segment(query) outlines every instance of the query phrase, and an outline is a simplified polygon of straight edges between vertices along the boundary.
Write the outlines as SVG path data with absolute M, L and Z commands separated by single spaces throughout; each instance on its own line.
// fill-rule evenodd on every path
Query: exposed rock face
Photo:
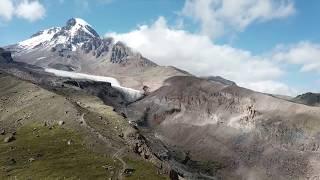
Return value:
M 122 63 L 126 61 L 126 57 L 127 57 L 133 54 L 123 43 L 119 42 L 115 44 L 115 47 L 114 45 L 112 49 L 111 62 L 114 63 Z
M 317 174 L 320 160 L 319 152 L 319 124 L 320 109 L 297 104 L 236 86 L 227 86 L 219 82 L 214 82 L 194 77 L 174 77 L 165 81 L 165 86 L 149 94 L 146 98 L 130 105 L 127 116 L 142 126 L 151 127 L 155 130 L 155 136 L 165 142 L 172 154 L 172 158 L 192 169 L 207 175 L 225 179 L 294 179 L 312 176 Z M 188 161 L 172 152 L 177 151 L 190 152 Z
M 94 95 L 102 99 L 105 103 L 114 107 L 119 107 L 119 105 L 124 105 L 127 103 L 125 95 L 113 88 L 112 89 L 111 83 L 103 82 L 97 82 L 86 80 L 68 80 L 64 82 L 66 85 L 70 85 L 83 90 L 90 94 Z
M 310 93 L 304 93 L 306 94 L 299 95 L 292 100 L 295 102 L 296 102 L 312 106 L 320 106 L 320 94 L 318 93 L 314 93 L 308 92 Z
M 110 52 L 110 48 L 112 48 L 114 41 L 112 38 L 101 39 L 99 38 L 91 38 L 82 45 L 81 48 L 86 54 L 91 53 L 93 57 L 99 58 L 103 53 L 107 53 Z
M 148 146 L 148 142 L 147 141 L 136 129 L 132 128 L 129 128 L 125 130 L 124 134 L 124 138 L 127 142 L 130 147 L 131 147 L 132 151 L 139 155 L 140 156 L 144 159 L 151 162 L 157 167 L 163 171 L 163 173 L 169 173 L 170 169 L 170 165 L 165 162 L 162 162 L 153 152 L 151 148 Z
M 0 49 L 0 63 L 12 63 L 13 61 L 12 57 L 11 56 L 11 52 L 5 50 L 1 48 Z

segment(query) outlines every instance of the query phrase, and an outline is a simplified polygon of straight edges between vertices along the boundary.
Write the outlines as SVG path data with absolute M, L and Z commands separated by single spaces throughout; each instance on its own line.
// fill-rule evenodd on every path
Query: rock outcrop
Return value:
M 0 49 L 0 63 L 12 63 L 13 61 L 11 54 L 12 53 L 1 48 Z
M 298 103 L 300 103 L 305 104 L 311 106 L 320 106 L 320 93 L 313 93 L 309 92 L 301 95 L 299 95 L 293 99 L 291 100 Z

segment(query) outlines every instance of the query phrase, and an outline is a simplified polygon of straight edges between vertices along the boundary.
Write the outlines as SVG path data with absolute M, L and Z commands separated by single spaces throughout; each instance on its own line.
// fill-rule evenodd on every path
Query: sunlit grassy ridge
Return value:
M 110 158 L 89 151 L 84 144 L 80 136 L 73 132 L 59 127 L 55 127 L 52 129 L 35 125 L 20 128 L 16 136 L 16 140 L 10 143 L 6 144 L 1 141 L 0 146 L 0 164 L 2 173 L 0 173 L 1 179 L 11 177 L 39 179 L 54 179 L 58 178 L 79 179 L 103 179 L 106 177 L 113 177 L 119 169 L 120 165 L 119 163 L 115 162 Z M 114 167 L 114 170 L 106 170 L 101 166 L 108 165 Z M 34 158 L 34 162 L 29 162 L 30 158 Z M 67 143 L 71 139 L 71 146 Z M 14 159 L 15 163 L 11 161 Z
M 9 143 L 4 143 L 2 140 L 7 136 L 0 136 L 1 140 L 0 145 L 0 179 L 12 179 L 16 178 L 21 179 L 106 179 L 111 178 L 116 179 L 122 169 L 121 163 L 110 156 L 94 153 L 87 148 L 81 136 L 71 130 L 56 126 L 51 129 L 38 125 L 33 124 L 20 128 L 15 136 L 16 140 Z M 136 159 L 125 158 L 125 160 L 131 168 L 134 168 L 135 170 L 132 176 L 124 177 L 130 179 L 166 179 L 165 177 L 158 175 L 156 169 L 152 164 Z M 110 167 L 106 170 L 103 166 Z M 68 141 L 70 141 L 71 145 L 68 145 Z

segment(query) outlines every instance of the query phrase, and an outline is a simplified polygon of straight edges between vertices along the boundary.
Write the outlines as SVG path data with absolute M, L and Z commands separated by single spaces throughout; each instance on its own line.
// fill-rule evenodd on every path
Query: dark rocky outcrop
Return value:
M 66 71 L 75 71 L 76 69 L 76 67 L 71 66 L 73 65 L 68 65 L 57 63 L 58 64 L 53 64 L 51 65 L 50 63 L 49 67 L 54 69 Z
M 109 60 L 113 63 L 124 63 L 127 59 L 128 56 L 133 55 L 132 51 L 121 42 L 118 42 L 113 46 L 112 51 L 111 60 Z
M 1 48 L 0 49 L 0 63 L 12 63 L 13 61 L 11 54 L 12 53 Z
M 97 58 L 101 56 L 104 53 L 108 53 L 112 47 L 114 40 L 111 38 L 99 39 L 101 38 L 92 38 L 82 44 L 81 48 L 86 54 L 90 53 Z
M 125 105 L 129 102 L 126 99 L 125 95 L 116 89 L 114 89 L 111 85 L 111 83 L 105 82 L 100 82 L 85 80 L 66 80 L 68 81 L 64 81 L 64 84 L 73 86 L 74 87 L 79 88 L 84 91 L 90 94 L 98 97 L 103 100 L 106 104 L 112 106 L 116 108 L 120 108 L 120 107 Z
M 300 103 L 311 106 L 320 106 L 320 93 L 313 93 L 309 92 L 301 95 L 299 95 L 292 100 L 295 102 Z

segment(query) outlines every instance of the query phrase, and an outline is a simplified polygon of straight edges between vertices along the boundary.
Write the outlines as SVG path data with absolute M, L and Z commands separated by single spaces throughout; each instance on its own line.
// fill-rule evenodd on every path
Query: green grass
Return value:
M 141 160 L 133 160 L 128 158 L 124 158 L 125 162 L 127 163 L 128 167 L 135 169 L 135 170 L 132 175 L 132 176 L 125 177 L 125 179 L 132 180 L 138 179 L 143 180 L 163 180 L 170 179 L 166 176 L 157 174 L 157 169 L 150 163 L 151 164 L 147 166 L 145 161 Z
M 112 159 L 108 156 L 104 156 L 100 154 L 90 151 L 85 144 L 81 136 L 70 130 L 57 126 L 49 130 L 49 128 L 38 125 L 29 125 L 18 129 L 15 141 L 8 143 L 4 143 L 3 140 L 6 136 L 0 136 L 0 179 L 56 179 L 91 179 L 109 179 L 107 178 L 117 179 L 119 173 L 122 169 L 121 163 Z M 158 175 L 157 170 L 152 164 L 139 159 L 126 157 L 125 160 L 130 168 L 136 169 L 130 177 L 125 177 L 125 179 L 151 179 L 155 180 L 160 179 L 167 179 L 165 175 Z M 101 167 L 105 165 L 112 166 L 113 170 L 107 170 Z M 68 140 L 72 140 L 72 145 L 67 144 Z M 31 158 L 35 158 L 33 162 L 27 161 Z M 10 159 L 14 159 L 17 163 L 12 163 Z
M 16 177 L 19 179 L 27 179 L 29 178 L 36 179 L 107 179 L 107 177 L 116 177 L 121 166 L 118 162 L 114 162 L 112 159 L 89 151 L 83 142 L 80 136 L 68 130 L 58 127 L 56 127 L 51 130 L 45 127 L 35 125 L 24 127 L 18 130 L 15 141 L 6 144 L 1 140 L 6 136 L 1 137 L 0 150 L 0 179 L 7 179 Z M 102 166 L 107 164 L 112 166 L 116 169 L 112 170 L 115 174 L 111 175 L 111 170 L 105 170 Z M 67 146 L 67 141 L 71 139 L 73 144 Z M 33 162 L 27 162 L 31 158 L 35 158 Z M 16 163 L 12 164 L 10 160 L 15 159 Z M 37 128 L 37 131 L 32 129 Z

